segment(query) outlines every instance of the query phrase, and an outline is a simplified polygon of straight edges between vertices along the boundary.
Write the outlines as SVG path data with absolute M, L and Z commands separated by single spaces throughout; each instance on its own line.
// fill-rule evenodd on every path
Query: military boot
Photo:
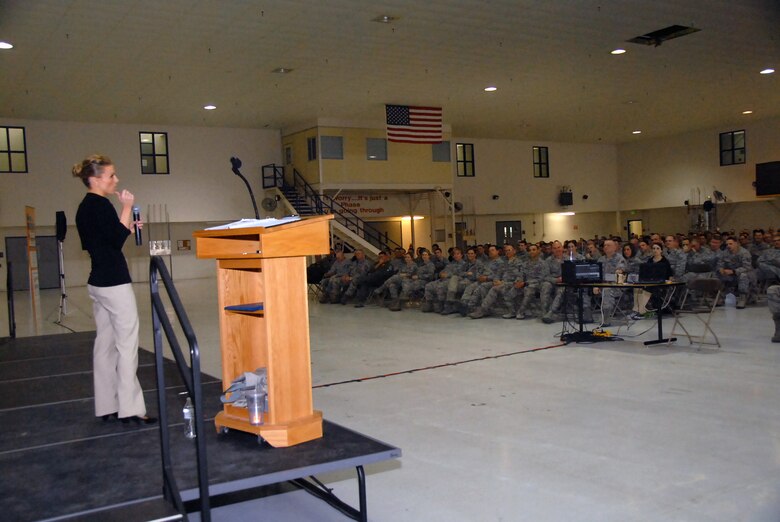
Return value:
M 441 301 L 437 301 L 433 303 L 433 312 L 441 314 L 442 312 L 443 305 L 442 305 Z
M 426 300 L 421 304 L 420 311 L 424 313 L 429 313 L 433 311 L 434 311 L 434 305 L 430 301 Z

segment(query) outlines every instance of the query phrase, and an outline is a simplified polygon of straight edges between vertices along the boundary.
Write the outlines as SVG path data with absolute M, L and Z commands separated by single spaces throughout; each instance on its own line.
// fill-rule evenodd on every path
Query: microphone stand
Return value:
M 260 219 L 258 209 L 256 203 L 255 197 L 252 190 L 250 185 L 245 177 L 241 173 L 239 170 L 242 165 L 242 163 L 240 159 L 236 157 L 231 157 L 230 160 L 232 168 L 231 167 L 232 172 L 243 180 L 248 190 L 253 206 L 256 219 Z

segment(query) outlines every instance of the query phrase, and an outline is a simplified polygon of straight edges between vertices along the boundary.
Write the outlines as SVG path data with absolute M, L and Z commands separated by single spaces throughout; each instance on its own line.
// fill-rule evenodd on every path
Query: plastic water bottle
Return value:
M 736 305 L 736 296 L 732 293 L 728 293 L 725 298 L 724 300 L 725 304 L 725 306 L 730 307 L 735 307 Z
M 191 439 L 196 438 L 196 434 L 194 422 L 195 413 L 193 404 L 190 397 L 188 396 L 182 411 L 184 420 L 184 434 L 186 438 Z

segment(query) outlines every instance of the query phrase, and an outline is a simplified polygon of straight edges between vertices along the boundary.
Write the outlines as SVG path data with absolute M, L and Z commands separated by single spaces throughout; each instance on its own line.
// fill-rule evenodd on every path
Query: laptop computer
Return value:
M 659 263 L 643 263 L 639 265 L 639 278 L 638 276 L 639 283 L 662 283 L 666 281 L 666 266 Z
M 600 263 L 593 261 L 564 261 L 561 268 L 561 275 L 563 282 L 567 284 L 590 283 L 597 283 L 602 282 L 603 277 L 602 266 Z

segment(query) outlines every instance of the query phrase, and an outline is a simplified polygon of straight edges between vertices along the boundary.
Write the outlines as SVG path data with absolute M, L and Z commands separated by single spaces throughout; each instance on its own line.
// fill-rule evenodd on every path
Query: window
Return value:
M 533 152 L 533 162 L 534 178 L 549 178 L 549 168 L 548 147 L 537 146 L 533 146 L 532 150 Z
M 26 143 L 25 130 L 23 127 L 0 127 L 0 173 L 27 173 Z
M 720 133 L 720 165 L 723 166 L 738 164 L 744 164 L 746 161 L 745 130 L 743 130 Z
M 285 164 L 288 165 L 292 165 L 293 161 L 293 152 L 292 145 L 285 145 L 284 149 L 285 153 Z
M 474 148 L 473 144 L 461 143 L 456 143 L 456 154 L 457 176 L 466 177 L 475 177 L 475 172 Z
M 343 159 L 343 137 L 339 136 L 322 136 L 320 140 L 321 150 L 321 159 Z
M 308 161 L 313 161 L 317 159 L 317 140 L 316 136 L 307 138 L 307 153 Z
M 370 138 L 366 138 L 366 150 L 367 160 L 374 161 L 387 161 L 387 139 Z
M 445 162 L 449 163 L 451 161 L 450 142 L 448 141 L 443 141 L 443 142 L 432 144 L 432 162 Z
M 167 133 L 163 132 L 140 132 L 141 166 L 141 170 L 142 174 L 170 174 L 167 138 Z

